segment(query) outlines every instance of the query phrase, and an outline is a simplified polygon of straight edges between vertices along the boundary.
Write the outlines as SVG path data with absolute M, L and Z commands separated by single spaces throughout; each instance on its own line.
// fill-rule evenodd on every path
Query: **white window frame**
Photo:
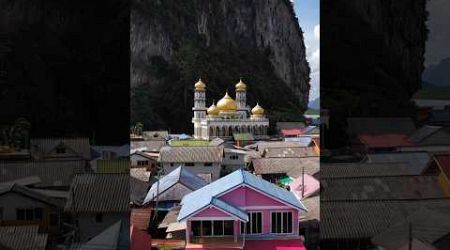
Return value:
M 240 231 L 241 235 L 259 235 L 263 234 L 264 224 L 264 212 L 262 211 L 250 211 L 248 212 L 247 212 L 249 219 L 249 221 L 244 223 L 245 222 L 242 222 L 240 225 Z M 251 214 L 253 214 L 254 213 L 260 213 L 261 215 L 261 232 L 259 233 L 253 233 L 252 231 Z M 245 226 L 248 222 L 250 226 L 250 233 L 248 233 L 246 232 L 247 228 Z M 243 223 L 244 224 L 244 228 L 243 225 Z
M 294 213 L 291 211 L 271 211 L 270 214 L 270 233 L 272 234 L 287 235 L 291 234 L 295 234 L 294 225 L 295 225 L 293 220 L 294 216 Z M 280 233 L 274 232 L 272 230 L 272 226 L 273 222 L 272 217 L 273 219 L 273 214 L 275 214 L 276 213 L 281 213 L 281 231 Z M 290 213 L 291 215 L 291 227 L 292 231 L 291 232 L 283 233 L 284 226 L 283 223 L 283 217 L 284 217 L 283 213 Z
M 199 221 L 200 223 L 200 228 L 203 228 L 203 222 L 206 221 L 210 221 L 211 223 L 211 235 L 198 235 L 193 237 L 232 237 L 234 233 L 234 220 L 210 220 L 206 219 L 208 220 L 192 220 L 195 221 Z M 222 234 L 220 235 L 215 235 L 214 232 L 214 221 L 222 221 Z M 233 233 L 230 235 L 226 235 L 225 232 L 225 221 L 229 221 L 233 222 Z M 193 231 L 192 229 L 191 227 L 191 231 Z M 203 230 L 201 229 L 200 229 L 201 231 Z

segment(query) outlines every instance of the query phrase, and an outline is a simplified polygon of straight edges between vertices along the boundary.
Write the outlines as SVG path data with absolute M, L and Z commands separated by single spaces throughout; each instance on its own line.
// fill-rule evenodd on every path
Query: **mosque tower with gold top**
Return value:
M 209 108 L 206 108 L 206 84 L 200 79 L 195 83 L 194 104 L 193 110 L 194 114 L 192 121 L 194 125 L 194 137 L 198 139 L 208 139 L 221 138 L 227 140 L 232 139 L 234 134 L 241 134 L 248 133 L 252 135 L 254 139 L 263 139 L 267 138 L 267 133 L 269 126 L 269 120 L 266 118 L 264 109 L 257 103 L 251 110 L 246 101 L 246 97 L 247 85 L 241 80 L 235 85 L 236 95 L 236 101 L 226 92 L 223 98 L 216 103 L 213 102 Z

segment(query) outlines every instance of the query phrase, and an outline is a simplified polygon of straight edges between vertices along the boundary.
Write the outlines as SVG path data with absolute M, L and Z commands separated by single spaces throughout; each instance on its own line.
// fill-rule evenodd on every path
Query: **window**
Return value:
M 192 231 L 194 236 L 218 236 L 233 235 L 233 231 L 234 227 L 233 221 L 224 221 L 220 220 L 218 221 L 192 221 L 191 224 Z
M 241 222 L 241 234 L 258 234 L 262 233 L 262 213 L 260 212 L 250 212 L 249 214 L 248 212 L 249 220 L 247 223 Z
M 58 219 L 57 214 L 53 213 L 52 213 L 49 215 L 50 225 L 54 226 L 58 225 Z
M 61 154 L 66 153 L 66 149 L 63 147 L 61 146 L 56 148 L 56 153 Z
M 96 222 L 99 223 L 103 222 L 103 218 L 102 213 L 97 213 L 95 219 Z
M 16 219 L 19 220 L 43 220 L 43 209 L 41 208 L 19 208 L 17 209 L 16 210 Z
M 292 233 L 292 212 L 273 212 L 271 216 L 271 229 L 272 233 Z
M 186 164 L 185 162 L 185 166 L 194 166 L 195 164 L 191 162 L 187 162 Z
M 143 161 L 137 161 L 137 165 L 140 166 L 148 166 L 149 161 L 147 160 Z
M 3 218 L 3 207 L 0 207 L 0 220 L 4 219 Z
M 239 156 L 235 155 L 231 155 L 229 158 L 232 160 L 238 160 L 239 158 Z
M 210 167 L 214 164 L 211 163 L 204 163 L 204 166 Z
M 174 163 L 170 163 L 170 166 L 173 167 L 174 165 Z

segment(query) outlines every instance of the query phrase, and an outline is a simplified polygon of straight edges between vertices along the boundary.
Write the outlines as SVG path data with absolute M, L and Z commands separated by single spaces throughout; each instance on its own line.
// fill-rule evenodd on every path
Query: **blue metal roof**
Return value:
M 192 190 L 196 190 L 208 184 L 207 181 L 186 169 L 186 168 L 180 166 L 171 172 L 167 175 L 163 177 L 157 182 L 154 183 L 148 192 L 144 200 L 144 204 L 149 202 L 156 198 L 158 194 L 160 194 L 167 190 L 179 182 L 187 187 Z
M 237 217 L 243 221 L 247 222 L 249 220 L 248 215 L 245 211 L 243 211 L 236 207 L 217 198 L 212 198 L 211 203 L 212 205 L 233 215 Z
M 302 203 L 296 198 L 294 194 L 246 171 L 242 170 L 238 170 L 213 182 L 185 196 L 181 202 L 182 206 L 178 218 L 180 222 L 209 205 L 221 194 L 240 185 L 246 185 L 262 192 L 275 199 L 280 200 L 298 209 L 307 211 Z M 235 209 L 240 210 L 237 208 L 229 204 L 222 209 L 227 209 L 226 211 L 233 214 L 235 213 Z

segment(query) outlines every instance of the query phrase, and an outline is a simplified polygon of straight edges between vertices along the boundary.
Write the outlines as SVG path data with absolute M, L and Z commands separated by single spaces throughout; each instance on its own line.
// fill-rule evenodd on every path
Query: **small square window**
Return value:
M 185 163 L 185 166 L 194 166 L 195 164 L 191 162 L 187 162 L 189 163 Z
M 96 217 L 95 219 L 97 223 L 99 223 L 103 222 L 103 217 L 102 213 L 98 213 L 97 212 Z
M 57 148 L 56 149 L 56 153 L 61 154 L 66 153 L 66 149 L 63 147 L 59 147 Z
M 35 219 L 38 220 L 42 220 L 43 218 L 43 209 L 41 208 L 35 208 Z
M 204 166 L 206 166 L 210 167 L 214 164 L 210 163 L 204 163 Z

